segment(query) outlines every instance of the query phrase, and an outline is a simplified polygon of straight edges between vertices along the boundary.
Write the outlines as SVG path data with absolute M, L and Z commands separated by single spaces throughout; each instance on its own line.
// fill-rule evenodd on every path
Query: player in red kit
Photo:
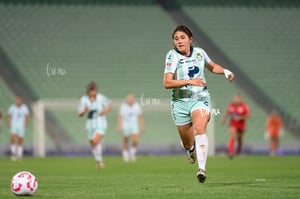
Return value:
M 247 105 L 243 100 L 242 96 L 240 94 L 236 94 L 234 97 L 233 101 L 229 104 L 227 110 L 223 116 L 222 119 L 222 123 L 224 124 L 228 116 L 229 117 L 230 117 L 228 130 L 230 135 L 230 137 L 228 143 L 228 156 L 232 158 L 235 154 L 238 155 L 240 154 L 242 147 L 242 139 L 244 132 L 246 128 L 246 122 L 249 117 L 250 113 L 249 109 Z M 238 144 L 237 147 L 236 152 L 236 154 L 234 150 L 235 148 L 235 140 L 237 140 Z

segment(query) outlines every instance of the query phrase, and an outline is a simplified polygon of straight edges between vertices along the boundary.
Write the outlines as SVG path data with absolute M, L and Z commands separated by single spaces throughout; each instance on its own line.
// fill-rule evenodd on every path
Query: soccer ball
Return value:
M 11 183 L 11 191 L 16 195 L 25 195 L 29 196 L 33 195 L 36 191 L 38 187 L 38 183 L 34 175 L 27 171 L 22 171 L 13 176 Z

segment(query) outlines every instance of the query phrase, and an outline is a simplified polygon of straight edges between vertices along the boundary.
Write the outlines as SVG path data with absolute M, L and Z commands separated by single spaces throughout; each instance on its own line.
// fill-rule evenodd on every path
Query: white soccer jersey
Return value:
M 142 111 L 140 105 L 138 103 L 134 103 L 131 107 L 128 103 L 122 103 L 121 105 L 119 114 L 122 116 L 123 120 L 123 127 L 130 126 L 138 126 L 138 118 L 142 113 Z
M 192 79 L 199 78 L 203 79 L 203 82 L 206 83 L 204 72 L 205 64 L 208 64 L 211 60 L 203 49 L 194 47 L 192 47 L 190 56 L 185 56 L 181 54 L 175 49 L 170 50 L 167 54 L 165 64 L 165 69 L 164 73 L 174 73 L 173 79 L 180 80 L 188 80 Z M 206 89 L 202 87 L 189 85 L 179 88 L 174 88 L 172 96 L 173 100 L 185 98 L 195 99 L 199 99 L 209 94 Z
M 10 115 L 11 119 L 11 127 L 25 127 L 25 117 L 29 115 L 29 111 L 27 105 L 23 104 L 19 107 L 14 104 L 10 106 L 8 110 L 8 115 Z
M 97 93 L 96 98 L 94 101 L 91 101 L 90 98 L 86 95 L 81 97 L 80 103 L 79 106 L 79 112 L 83 112 L 86 107 L 89 109 L 89 113 L 88 111 L 87 116 L 86 128 L 88 129 L 102 127 L 100 128 L 105 128 L 107 127 L 107 123 L 105 115 L 104 116 L 100 116 L 99 113 L 101 113 L 107 105 L 111 103 L 111 101 L 105 96 L 99 93 Z

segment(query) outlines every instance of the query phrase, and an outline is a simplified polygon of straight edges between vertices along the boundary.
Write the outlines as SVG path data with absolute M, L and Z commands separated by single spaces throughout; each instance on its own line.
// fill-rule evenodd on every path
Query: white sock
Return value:
M 135 147 L 131 147 L 130 150 L 130 160 L 132 161 L 136 161 L 136 154 L 137 148 Z
M 92 148 L 92 152 L 96 161 L 98 162 L 102 162 L 103 161 L 102 154 L 102 146 L 99 142 L 99 144 L 95 146 Z
M 195 138 L 195 142 L 196 152 L 198 163 L 198 168 L 204 170 L 204 171 L 207 169 L 205 169 L 207 157 L 208 151 L 208 138 L 206 134 L 202 134 L 200 135 L 196 135 Z
M 127 149 L 123 149 L 122 154 L 124 162 L 128 162 L 129 160 L 129 151 Z
M 17 153 L 17 145 L 15 144 L 11 144 L 10 147 L 11 153 L 14 157 Z
M 18 145 L 17 150 L 17 156 L 18 158 L 22 158 L 23 156 L 23 146 L 22 145 Z
M 133 157 L 135 157 L 137 149 L 135 148 L 137 147 L 131 147 L 130 150 L 130 155 Z

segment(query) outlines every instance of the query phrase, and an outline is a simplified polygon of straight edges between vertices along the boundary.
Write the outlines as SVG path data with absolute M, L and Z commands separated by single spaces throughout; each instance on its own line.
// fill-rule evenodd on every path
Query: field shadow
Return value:
M 243 185 L 241 186 L 248 185 L 252 185 L 256 183 L 254 182 L 227 182 L 221 183 L 217 182 L 219 183 L 207 183 L 207 187 L 221 187 L 232 186 Z

